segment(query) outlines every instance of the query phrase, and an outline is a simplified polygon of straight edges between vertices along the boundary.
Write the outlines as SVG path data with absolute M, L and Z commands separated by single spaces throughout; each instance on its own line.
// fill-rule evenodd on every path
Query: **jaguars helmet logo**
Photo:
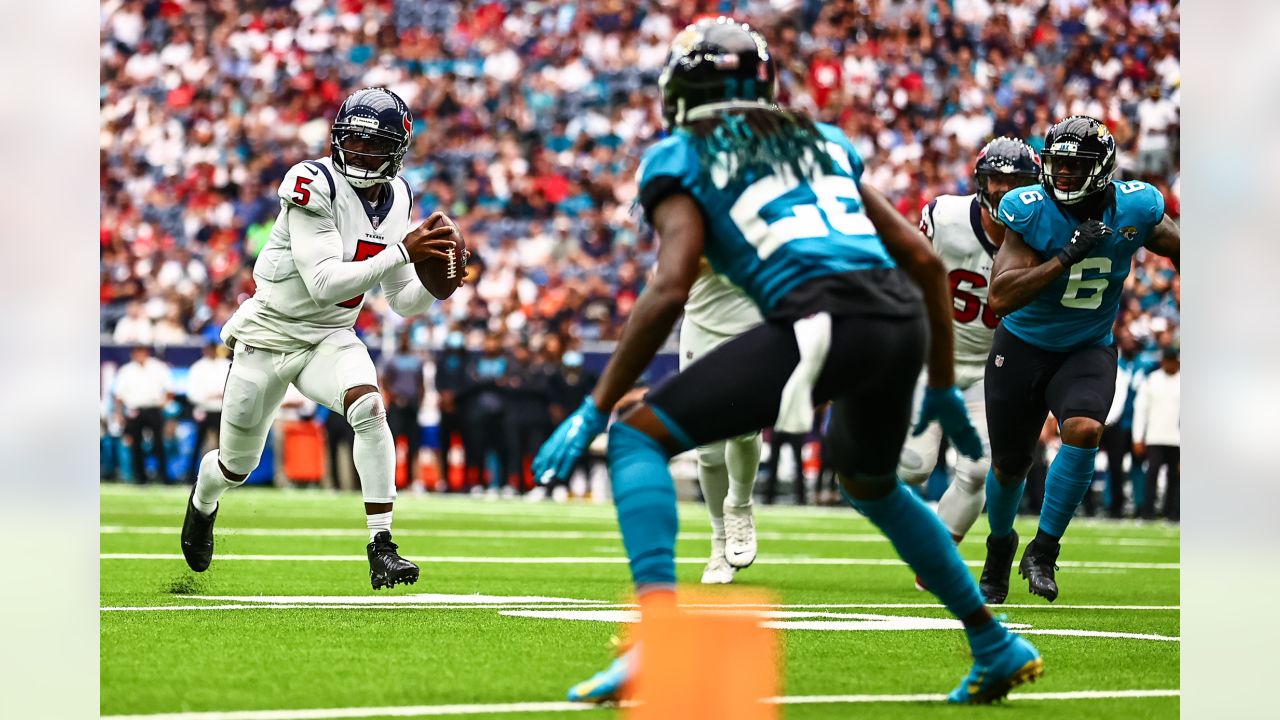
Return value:
M 1128 241 L 1133 241 L 1138 233 L 1138 228 L 1135 226 L 1126 226 L 1119 229 L 1119 231 L 1121 236 L 1125 238 Z

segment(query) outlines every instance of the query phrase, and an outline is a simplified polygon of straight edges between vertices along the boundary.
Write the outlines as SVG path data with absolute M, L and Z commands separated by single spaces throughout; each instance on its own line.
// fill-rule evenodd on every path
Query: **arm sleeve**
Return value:
M 337 303 L 367 291 L 389 272 L 408 263 L 408 255 L 402 243 L 395 244 L 365 261 L 342 262 L 343 243 L 333 219 L 290 206 L 286 215 L 293 257 L 299 273 L 313 300 L 321 306 Z
M 381 280 L 382 288 L 392 310 L 403 317 L 424 313 L 428 310 L 436 299 L 420 282 L 412 265 L 407 264 L 394 269 Z
M 1133 421 L 1132 438 L 1134 442 L 1145 442 L 1145 438 L 1147 426 L 1147 413 L 1149 401 L 1149 377 L 1140 386 L 1135 396 Z

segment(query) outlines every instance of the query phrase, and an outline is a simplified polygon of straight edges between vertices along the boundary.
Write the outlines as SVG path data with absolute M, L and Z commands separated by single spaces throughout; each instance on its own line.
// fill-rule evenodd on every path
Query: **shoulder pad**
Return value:
M 1003 197 L 998 207 L 999 221 L 1026 239 L 1036 220 L 1048 201 L 1043 187 L 1039 185 L 1030 185 L 1010 190 Z
M 318 161 L 304 161 L 293 166 L 286 174 L 278 190 L 278 194 L 283 204 L 295 206 L 320 215 L 332 216 L 335 187 L 330 170 Z
M 673 177 L 683 181 L 697 172 L 698 164 L 689 145 L 688 139 L 683 133 L 675 133 L 649 147 L 643 154 L 637 172 L 637 185 L 642 188 L 654 179 L 661 177 Z
M 845 134 L 838 127 L 825 123 L 816 123 L 817 127 L 827 141 L 836 145 L 843 153 L 844 157 L 834 153 L 835 161 L 848 170 L 855 181 L 860 180 L 864 169 L 864 163 L 859 153 Z M 846 167 L 846 157 L 848 165 Z
M 1117 203 L 1122 202 L 1130 206 L 1137 215 L 1147 221 L 1153 226 L 1162 221 L 1165 211 L 1165 199 L 1159 189 L 1154 186 L 1139 180 L 1115 182 Z
M 919 229 L 928 239 L 933 240 L 935 233 L 934 211 L 938 200 L 936 198 L 921 207 Z

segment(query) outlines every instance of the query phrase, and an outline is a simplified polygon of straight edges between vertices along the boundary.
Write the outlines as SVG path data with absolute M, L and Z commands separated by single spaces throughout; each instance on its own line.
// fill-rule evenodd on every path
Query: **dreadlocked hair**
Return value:
M 723 162 L 725 155 L 730 158 L 727 169 L 730 183 L 736 181 L 749 171 L 758 174 L 770 172 L 780 166 L 787 168 L 798 178 L 811 179 L 814 175 L 834 172 L 834 162 L 825 148 L 826 141 L 812 119 L 807 114 L 776 107 L 733 109 L 689 123 L 686 127 L 694 141 L 692 145 L 703 167 Z

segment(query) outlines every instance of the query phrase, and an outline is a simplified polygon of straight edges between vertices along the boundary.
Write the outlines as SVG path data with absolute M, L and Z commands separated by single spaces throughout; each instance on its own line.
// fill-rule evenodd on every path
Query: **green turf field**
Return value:
M 369 587 L 361 502 L 356 495 L 241 489 L 223 499 L 214 565 L 200 576 L 187 570 L 177 541 L 187 490 L 106 486 L 101 499 L 101 714 L 201 720 L 429 717 L 607 718 L 618 712 L 563 703 L 566 687 L 607 665 L 616 616 L 626 610 L 629 577 L 611 506 L 400 496 L 393 529 L 402 554 L 423 566 L 419 584 L 375 593 Z M 765 589 L 776 599 L 784 666 L 780 698 L 784 718 L 1008 718 L 1171 718 L 1179 713 L 1179 530 L 1170 525 L 1076 520 L 1064 541 L 1056 605 L 1029 595 L 1015 574 L 1006 621 L 1026 625 L 1046 660 L 1046 676 L 1038 683 L 1015 690 L 1010 702 L 991 707 L 949 707 L 938 701 L 967 672 L 969 660 L 961 631 L 928 621 L 948 617 L 932 596 L 913 590 L 912 575 L 869 523 L 849 509 L 759 508 L 760 560 L 737 577 L 741 587 Z M 680 581 L 696 584 L 709 548 L 709 531 L 701 505 L 681 505 Z M 983 558 L 984 519 L 962 549 L 976 577 Z M 1017 525 L 1025 540 L 1034 533 L 1033 521 Z

